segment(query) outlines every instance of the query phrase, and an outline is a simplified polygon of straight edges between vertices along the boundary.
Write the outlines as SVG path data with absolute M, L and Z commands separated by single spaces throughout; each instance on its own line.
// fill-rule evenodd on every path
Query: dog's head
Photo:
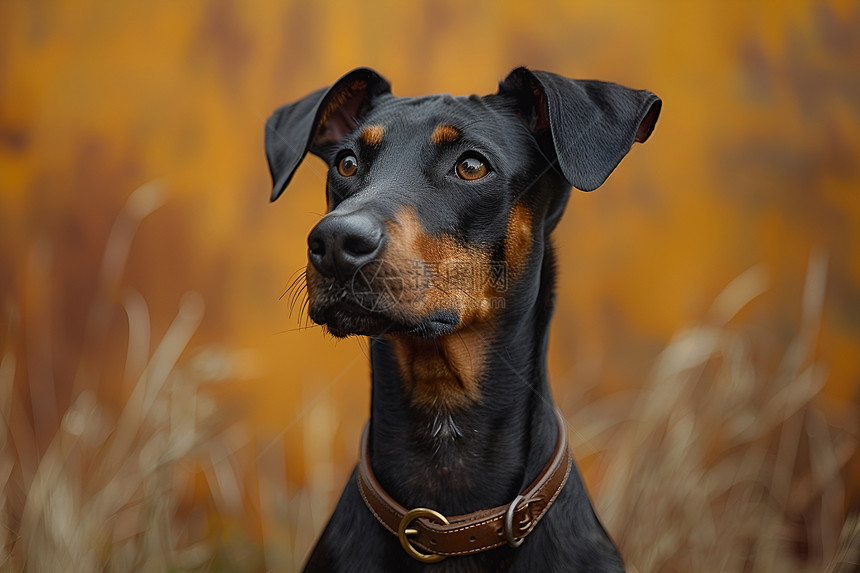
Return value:
M 498 93 L 482 97 L 439 95 L 405 99 L 391 95 L 389 82 L 370 69 L 361 68 L 348 73 L 334 84 L 278 109 L 266 123 L 266 151 L 273 180 L 272 201 L 279 197 L 309 150 L 328 164 L 327 213 L 310 233 L 307 275 L 310 317 L 336 336 L 403 334 L 432 338 L 455 331 L 463 325 L 488 320 L 505 305 L 511 292 L 538 278 L 544 241 L 561 216 L 572 186 L 587 192 L 599 187 L 636 141 L 646 141 L 659 115 L 661 101 L 654 94 L 604 82 L 571 80 L 554 74 L 517 68 L 500 84 Z

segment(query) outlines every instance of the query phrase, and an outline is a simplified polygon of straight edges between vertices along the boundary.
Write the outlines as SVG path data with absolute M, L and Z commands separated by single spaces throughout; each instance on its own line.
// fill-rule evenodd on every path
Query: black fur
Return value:
M 390 84 L 370 69 L 353 70 L 332 86 L 277 110 L 267 123 L 266 149 L 273 180 L 272 201 L 279 196 L 308 150 L 330 165 L 326 196 L 331 217 L 363 211 L 387 222 L 404 206 L 413 207 L 426 233 L 453 237 L 462 244 L 491 248 L 494 259 L 505 260 L 506 221 L 514 204 L 526 205 L 536 219 L 525 267 L 508 286 L 489 347 L 477 403 L 455 410 L 417 408 L 406 394 L 388 333 L 429 338 L 451 333 L 452 323 L 427 317 L 417 321 L 381 316 L 355 318 L 350 312 L 338 311 L 339 298 L 310 313 L 338 336 L 358 333 L 371 335 L 372 391 L 370 439 L 371 465 L 384 488 L 405 507 L 429 507 L 449 516 L 507 504 L 535 478 L 549 459 L 555 443 L 556 427 L 546 369 L 547 334 L 554 301 L 554 259 L 549 237 L 565 206 L 571 186 L 588 191 L 600 185 L 636 141 L 645 141 L 653 128 L 662 104 L 654 94 L 603 82 L 570 80 L 557 75 L 517 68 L 501 83 L 498 93 L 489 96 L 398 98 L 390 94 Z M 354 476 L 350 479 L 330 521 L 306 564 L 306 571 L 572 571 L 595 572 L 624 570 L 620 556 L 595 515 L 575 467 L 563 491 L 542 521 L 517 550 L 504 546 L 471 556 L 451 558 L 425 566 L 406 555 L 396 538 L 377 522 L 359 497 Z M 453 170 L 464 154 L 475 153 L 491 167 L 490 175 L 477 181 L 462 181 Z M 428 135 L 441 123 L 454 125 L 463 136 L 451 144 L 432 145 Z M 365 145 L 358 136 L 363 126 L 384 125 L 386 129 L 380 145 Z M 340 177 L 336 164 L 346 151 L 355 155 L 359 166 L 355 177 Z

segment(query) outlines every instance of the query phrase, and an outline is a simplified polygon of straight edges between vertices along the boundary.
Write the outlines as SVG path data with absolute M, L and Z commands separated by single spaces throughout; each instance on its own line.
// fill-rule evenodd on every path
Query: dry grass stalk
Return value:
M 197 465 L 215 471 L 230 458 L 214 401 L 202 385 L 227 376 L 226 365 L 202 354 L 185 367 L 177 363 L 203 316 L 203 300 L 193 292 L 182 298 L 178 315 L 151 356 L 149 352 L 149 314 L 142 296 L 132 291 L 124 299 L 130 328 L 126 375 L 138 379 L 122 412 L 114 419 L 87 383 L 98 357 L 82 356 L 75 401 L 62 415 L 58 430 L 46 449 L 36 455 L 36 428 L 11 424 L 13 408 L 27 407 L 13 393 L 17 358 L 12 349 L 4 349 L 0 367 L 0 569 L 6 571 L 162 571 L 170 569 L 199 569 L 214 558 L 216 547 L 213 539 L 191 538 L 186 524 L 177 521 L 179 503 L 184 501 Z M 139 221 L 161 204 L 161 186 L 155 181 L 134 192 L 113 228 L 103 261 L 99 291 L 90 313 L 87 335 L 104 333 L 106 319 L 132 237 Z M 222 480 L 218 492 L 228 491 Z
M 756 365 L 751 340 L 728 324 L 732 316 L 766 288 L 766 275 L 757 267 L 738 278 L 716 302 L 711 323 L 680 332 L 662 353 L 647 384 L 635 398 L 612 433 L 600 447 L 608 452 L 602 460 L 598 508 L 605 524 L 619 544 L 631 570 L 642 572 L 723 571 L 727 572 L 820 571 L 837 558 L 837 540 L 844 518 L 844 483 L 840 472 L 856 450 L 856 427 L 846 431 L 831 428 L 813 400 L 825 382 L 825 369 L 814 361 L 814 346 L 823 303 L 826 258 L 814 253 L 809 266 L 801 330 L 785 354 L 778 373 L 773 378 Z M 605 425 L 593 431 L 587 422 L 579 428 L 586 435 L 598 435 Z
M 89 383 L 100 357 L 83 357 L 76 395 L 48 449 L 37 455 L 35 430 L 9 424 L 17 404 L 13 388 L 18 357 L 10 347 L 0 352 L 0 571 L 57 571 L 298 570 L 339 493 L 333 462 L 337 449 L 337 404 L 324 394 L 306 399 L 301 418 L 304 459 L 291 460 L 281 437 L 253 444 L 245 427 L 225 422 L 205 384 L 233 375 L 228 354 L 210 349 L 186 364 L 180 361 L 203 314 L 203 300 L 191 293 L 182 299 L 178 316 L 151 355 L 149 313 L 144 297 L 130 290 L 121 300 L 130 324 L 125 374 L 137 382 L 121 412 L 113 418 Z M 758 266 L 737 278 L 715 302 L 710 322 L 679 333 L 660 356 L 645 387 L 617 399 L 581 400 L 574 418 L 580 459 L 599 453 L 589 472 L 602 476 L 596 498 L 599 512 L 620 546 L 632 572 L 697 571 L 823 571 L 848 573 L 860 554 L 860 521 L 843 517 L 842 467 L 856 452 L 856 428 L 834 429 L 813 400 L 824 384 L 825 369 L 814 361 L 814 346 L 823 304 L 826 258 L 815 254 L 810 261 L 801 328 L 776 374 L 764 372 L 755 360 L 755 342 L 730 324 L 737 311 L 767 289 L 767 274 Z M 137 223 L 161 203 L 157 182 L 135 192 L 111 234 L 102 269 L 101 288 L 87 326 L 88 336 L 101 336 Z M 191 512 L 185 505 L 202 478 L 211 500 Z M 291 486 L 288 476 L 291 462 L 304 468 L 304 486 Z M 259 520 L 259 534 L 243 532 L 237 524 L 249 516 Z

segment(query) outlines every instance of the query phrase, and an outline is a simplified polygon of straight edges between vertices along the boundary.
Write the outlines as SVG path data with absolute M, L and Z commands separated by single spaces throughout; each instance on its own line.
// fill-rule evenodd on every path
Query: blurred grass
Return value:
M 105 356 L 106 340 L 87 340 L 75 376 L 75 397 L 63 412 L 56 406 L 62 402 L 45 373 L 53 370 L 50 363 L 19 369 L 19 361 L 51 356 L 51 333 L 39 330 L 39 336 L 21 336 L 31 325 L 22 324 L 15 305 L 10 305 L 0 375 L 0 571 L 119 571 L 296 570 L 327 517 L 335 487 L 331 473 L 332 410 L 325 396 L 315 399 L 303 420 L 309 487 L 288 492 L 284 436 L 255 443 L 250 422 L 233 416 L 215 386 L 236 376 L 243 354 L 212 346 L 189 347 L 205 311 L 202 296 L 190 291 L 179 302 L 178 314 L 150 353 L 152 328 L 146 299 L 132 289 L 122 289 L 122 276 L 134 234 L 142 220 L 163 204 L 163 181 L 152 181 L 132 193 L 115 222 L 106 244 L 84 339 L 116 337 L 107 324 L 119 306 L 127 320 L 127 345 L 122 356 Z M 44 279 L 33 303 L 42 318 L 50 315 L 51 247 L 41 244 L 35 250 L 32 273 Z M 118 362 L 126 365 L 121 378 L 99 389 L 100 366 Z M 134 381 L 117 407 L 114 389 L 128 379 Z
M 210 346 L 188 351 L 204 312 L 204 301 L 194 292 L 182 297 L 175 319 L 151 353 L 147 302 L 131 289 L 118 298 L 125 259 L 138 223 L 161 204 L 161 182 L 152 182 L 132 194 L 110 234 L 87 330 L 93 336 L 109 336 L 100 325 L 112 306 L 121 305 L 129 322 L 124 379 L 135 379 L 118 410 L 100 394 L 94 373 L 107 357 L 95 353 L 81 357 L 76 392 L 70 406 L 58 415 L 46 448 L 38 444 L 47 419 L 21 415 L 45 397 L 45 384 L 16 376 L 21 348 L 3 347 L 0 374 L 0 571 L 296 571 L 324 524 L 342 485 L 335 480 L 337 412 L 331 399 L 309 387 L 302 418 L 304 485 L 297 487 L 286 477 L 291 455 L 282 438 L 255 441 L 248 421 L 227 411 L 213 391 L 214 384 L 233 378 L 239 354 Z M 754 358 L 759 342 L 734 319 L 742 309 L 768 293 L 768 273 L 756 266 L 735 279 L 715 301 L 708 322 L 680 331 L 658 358 L 643 388 L 598 399 L 586 399 L 586 389 L 569 387 L 561 402 L 577 404 L 570 412 L 572 438 L 603 521 L 619 545 L 631 571 L 841 572 L 853 570 L 860 546 L 859 520 L 845 515 L 845 465 L 857 452 L 857 424 L 835 425 L 815 401 L 828 373 L 815 358 L 827 273 L 827 256 L 819 251 L 811 256 L 801 308 L 802 324 L 775 371 L 766 371 Z M 21 329 L 11 312 L 10 330 Z M 16 388 L 16 379 L 30 388 Z
M 814 400 L 826 381 L 826 366 L 814 361 L 826 281 L 827 260 L 822 253 L 814 253 L 810 260 L 803 302 L 801 329 L 787 349 L 776 372 L 765 372 L 755 363 L 756 343 L 744 330 L 730 324 L 736 313 L 767 289 L 767 274 L 756 266 L 734 280 L 714 303 L 710 322 L 679 332 L 658 358 L 647 384 L 632 397 L 625 416 L 586 406 L 580 431 L 590 436 L 607 430 L 594 425 L 616 424 L 609 437 L 598 443 L 606 453 L 602 461 L 598 511 L 621 547 L 629 564 L 639 571 L 824 571 L 837 554 L 840 530 L 854 531 L 857 527 L 844 516 L 846 486 L 842 473 L 857 448 L 857 426 L 832 427 Z

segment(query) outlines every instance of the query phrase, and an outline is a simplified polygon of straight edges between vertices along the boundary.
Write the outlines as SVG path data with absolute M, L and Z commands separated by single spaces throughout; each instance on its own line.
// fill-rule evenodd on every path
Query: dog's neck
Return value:
M 508 503 L 538 475 L 551 456 L 557 433 L 552 400 L 546 373 L 547 336 L 553 301 L 554 266 L 551 248 L 547 246 L 531 266 L 528 274 L 538 285 L 519 282 L 507 300 L 516 301 L 499 312 L 489 332 L 484 326 L 464 325 L 462 333 L 452 333 L 453 344 L 476 338 L 482 341 L 482 360 L 480 381 L 467 405 L 433 407 L 415 400 L 415 387 L 410 387 L 402 372 L 403 357 L 396 340 L 381 338 L 371 340 L 372 391 L 370 441 L 370 462 L 382 486 L 405 507 L 430 507 L 450 516 Z M 437 343 L 426 341 L 432 351 Z

